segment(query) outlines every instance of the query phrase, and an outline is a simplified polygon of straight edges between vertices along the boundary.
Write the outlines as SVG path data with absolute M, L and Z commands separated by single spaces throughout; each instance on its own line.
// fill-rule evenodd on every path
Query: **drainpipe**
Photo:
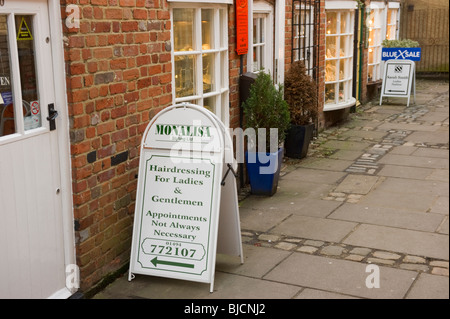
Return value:
M 362 87 L 362 77 L 363 57 L 363 53 L 364 45 L 366 40 L 364 37 L 365 32 L 364 31 L 366 27 L 365 22 L 365 16 L 366 12 L 365 7 L 367 6 L 363 3 L 360 9 L 361 13 L 360 18 L 360 32 L 359 53 L 359 63 L 358 78 L 359 76 L 358 93 L 359 101 L 361 101 Z
M 239 163 L 239 175 L 240 187 L 243 188 L 244 186 L 244 167 L 243 163 Z M 239 110 L 239 126 L 242 130 L 243 128 L 243 108 L 241 104 L 241 96 L 239 96 L 239 106 L 238 104 Z M 243 68 L 244 59 L 244 55 L 240 55 L 240 62 L 239 79 L 240 79 L 244 72 L 243 73 L 244 67 Z M 242 143 L 244 138 L 243 136 L 239 137 L 242 138 Z M 241 83 L 238 84 L 241 85 Z
M 358 56 L 358 31 L 360 16 L 360 14 L 359 5 L 356 11 L 355 9 L 355 19 L 353 34 L 354 37 L 353 42 L 353 56 L 356 57 Z M 359 59 L 355 58 L 353 61 L 352 76 L 353 80 L 352 91 L 352 96 L 357 97 L 356 91 L 359 86 L 359 82 L 357 76 L 357 67 L 359 63 Z M 350 113 L 356 112 L 356 105 L 354 105 L 350 109 Z M 358 100 L 359 99 L 356 99 L 356 103 L 357 104 Z

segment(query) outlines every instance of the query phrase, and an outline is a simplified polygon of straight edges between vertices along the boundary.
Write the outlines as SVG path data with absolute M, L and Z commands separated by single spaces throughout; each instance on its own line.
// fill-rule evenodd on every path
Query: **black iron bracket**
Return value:
M 231 164 L 227 164 L 228 169 L 225 174 L 221 182 L 221 185 L 224 186 L 225 184 L 225 180 L 230 171 L 231 171 L 235 178 L 239 176 L 238 175 L 234 170 Z

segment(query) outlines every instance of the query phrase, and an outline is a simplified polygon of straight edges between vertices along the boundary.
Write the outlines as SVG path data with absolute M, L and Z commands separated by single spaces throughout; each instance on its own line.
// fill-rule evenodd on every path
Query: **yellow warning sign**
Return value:
M 33 38 L 30 30 L 26 22 L 24 17 L 22 17 L 21 23 L 19 28 L 18 31 L 17 37 L 17 41 L 24 40 L 33 40 Z

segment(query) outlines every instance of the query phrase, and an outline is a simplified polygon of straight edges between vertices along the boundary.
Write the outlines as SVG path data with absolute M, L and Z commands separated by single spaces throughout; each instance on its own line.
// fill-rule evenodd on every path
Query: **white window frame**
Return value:
M 387 8 L 386 29 L 386 30 L 385 34 L 387 39 L 391 40 L 398 39 L 399 35 L 399 22 L 400 12 L 399 7 L 395 7 L 390 6 Z M 393 31 L 393 37 L 390 37 L 392 34 L 390 36 L 388 33 L 389 27 L 393 27 L 394 33 Z M 388 21 L 389 15 L 389 11 L 390 11 L 395 14 L 395 17 L 393 18 L 391 13 L 391 21 Z
M 172 72 L 172 91 L 173 101 L 176 103 L 188 102 L 202 106 L 204 105 L 204 100 L 208 98 L 214 99 L 214 107 L 213 111 L 222 121 L 227 126 L 229 126 L 229 89 L 228 44 L 228 10 L 227 5 L 221 4 L 225 1 L 218 1 L 214 3 L 199 1 L 195 3 L 180 1 L 171 2 L 170 14 L 171 12 L 171 43 L 172 63 L 174 72 Z M 212 49 L 203 50 L 201 37 L 194 36 L 193 41 L 194 51 L 175 51 L 174 44 L 174 34 L 173 9 L 194 9 L 195 20 L 194 25 L 194 35 L 198 34 L 201 29 L 201 9 L 213 9 L 213 32 L 211 39 L 214 45 Z M 191 95 L 183 97 L 176 97 L 175 74 L 175 56 L 193 56 L 195 60 L 195 87 L 196 91 Z M 213 82 L 215 87 L 211 92 L 203 93 L 203 73 L 202 66 L 203 62 L 202 57 L 203 54 L 214 54 L 214 61 Z M 220 14 L 219 10 L 223 13 Z
M 386 36 L 386 31 L 387 11 L 384 2 L 372 2 L 369 7 L 370 11 L 369 15 L 367 19 L 367 26 L 369 29 L 369 37 L 368 39 L 369 43 L 368 50 L 368 82 L 373 82 L 381 80 L 382 76 L 382 72 L 381 53 L 382 42 Z M 373 77 L 369 78 L 369 71 L 372 67 L 372 76 Z M 371 53 L 373 57 L 371 62 L 370 57 Z M 371 18 L 373 14 L 373 23 Z M 372 30 L 374 32 L 371 34 Z
M 251 16 L 249 19 L 249 47 L 247 57 L 247 69 L 251 72 L 259 74 L 260 70 L 253 71 L 253 50 L 256 44 L 253 41 L 253 21 L 255 17 L 264 19 L 264 30 L 259 30 L 265 33 L 264 42 L 264 58 L 261 62 L 262 67 L 264 68 L 264 72 L 269 73 L 272 77 L 274 76 L 273 67 L 273 30 L 274 8 L 269 4 L 265 2 L 259 1 L 255 1 L 252 5 Z
M 331 36 L 336 37 L 336 57 L 327 57 L 327 52 L 325 56 L 325 66 L 327 66 L 327 61 L 335 61 L 336 69 L 334 80 L 329 80 L 325 79 L 325 94 L 327 85 L 334 85 L 334 90 L 335 94 L 334 99 L 334 103 L 326 103 L 326 98 L 323 111 L 331 111 L 346 108 L 352 106 L 356 103 L 356 99 L 352 95 L 353 73 L 353 59 L 354 21 L 355 13 L 352 6 L 352 8 L 345 10 L 331 9 L 326 11 L 326 13 L 335 12 L 339 15 L 339 17 L 336 22 L 336 34 L 329 34 L 325 30 L 325 37 Z M 343 13 L 347 17 L 346 26 L 346 32 L 341 33 L 340 18 Z M 347 37 L 345 52 L 345 56 L 340 56 L 340 51 L 341 37 Z M 340 77 L 340 66 L 342 60 L 345 64 L 344 66 L 345 72 L 342 79 Z M 344 97 L 341 102 L 339 98 L 339 86 L 342 85 Z

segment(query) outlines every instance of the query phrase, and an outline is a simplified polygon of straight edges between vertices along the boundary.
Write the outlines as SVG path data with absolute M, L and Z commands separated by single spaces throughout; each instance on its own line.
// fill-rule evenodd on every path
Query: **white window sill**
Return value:
M 343 109 L 354 106 L 356 103 L 356 99 L 353 97 L 348 101 L 336 104 L 325 104 L 324 107 L 323 111 L 325 112 L 327 111 L 331 111 Z

